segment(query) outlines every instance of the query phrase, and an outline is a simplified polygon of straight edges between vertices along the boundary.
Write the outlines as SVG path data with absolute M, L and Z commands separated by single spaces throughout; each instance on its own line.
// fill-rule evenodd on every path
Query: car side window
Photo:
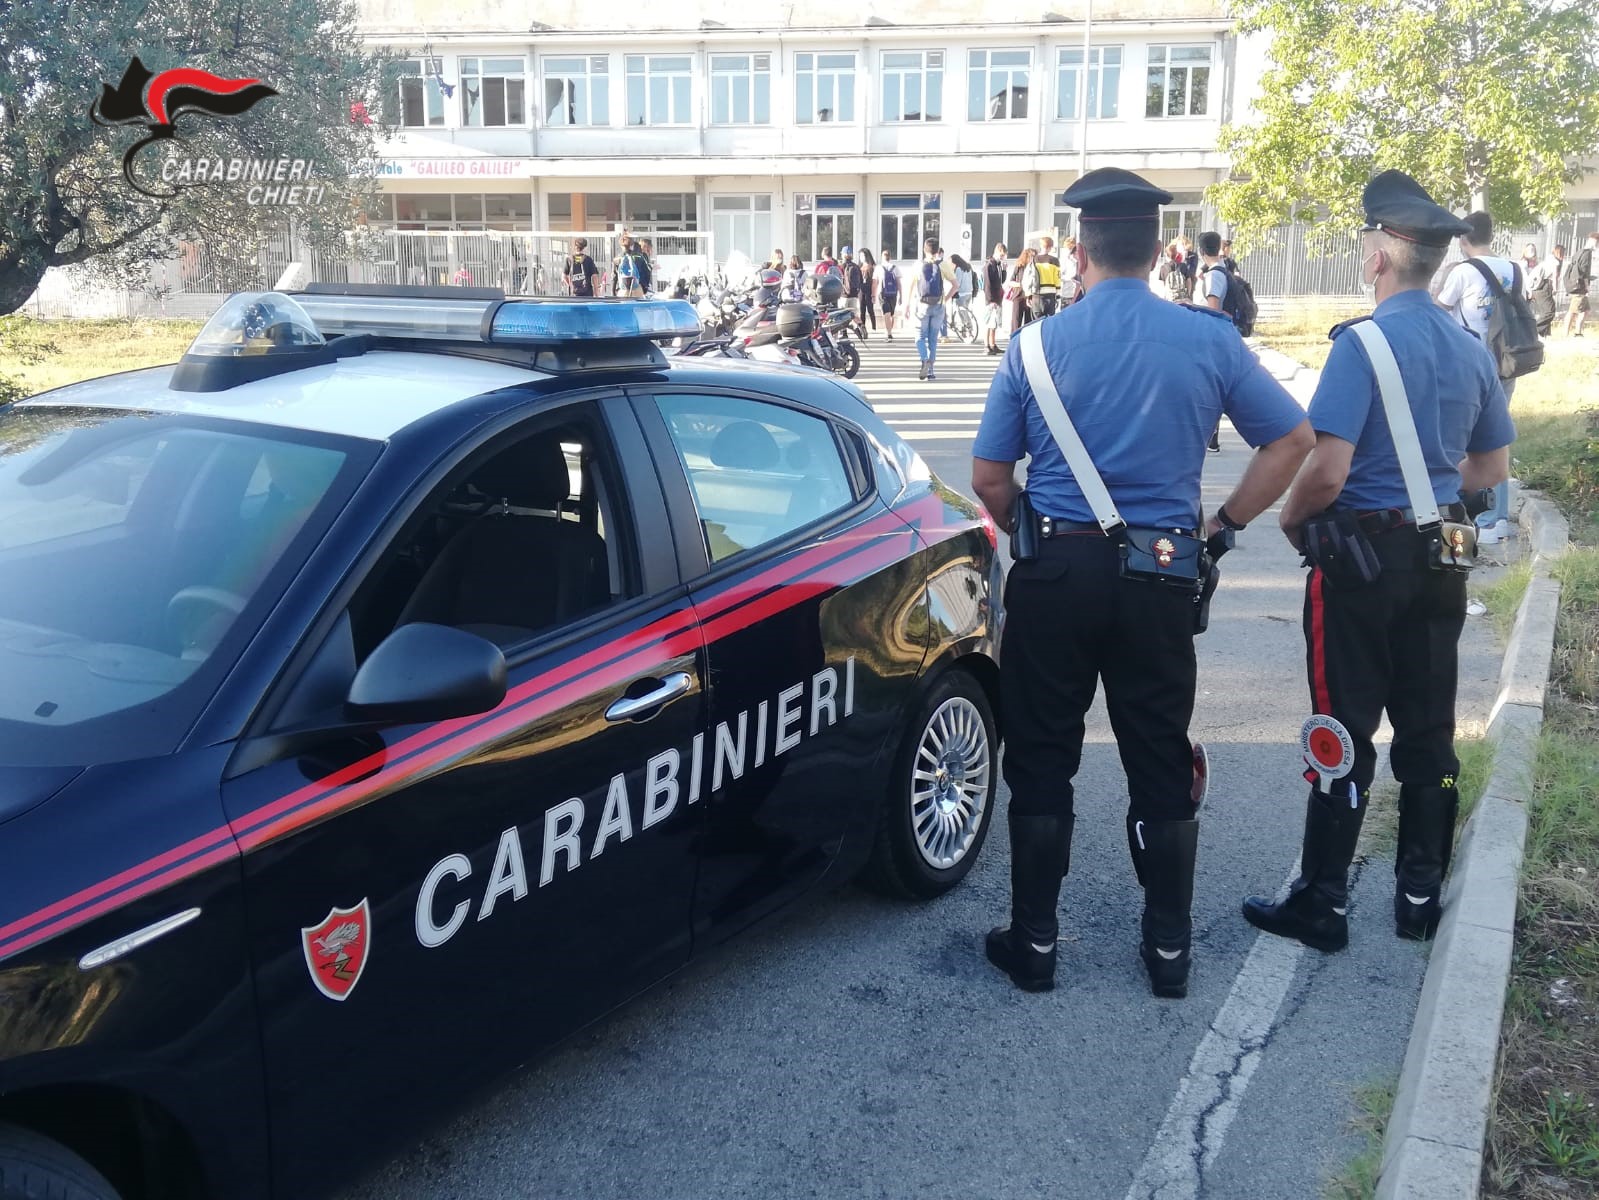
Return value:
M 672 394 L 657 396 L 657 403 L 690 484 L 711 563 L 778 540 L 802 527 L 851 505 L 855 498 L 850 471 L 827 420 L 776 404 L 740 397 Z
M 441 623 L 476 633 L 508 649 L 637 594 L 637 575 L 613 458 L 599 422 L 578 412 L 508 436 L 475 457 L 423 505 L 350 606 L 358 661 L 398 625 L 413 622 Z

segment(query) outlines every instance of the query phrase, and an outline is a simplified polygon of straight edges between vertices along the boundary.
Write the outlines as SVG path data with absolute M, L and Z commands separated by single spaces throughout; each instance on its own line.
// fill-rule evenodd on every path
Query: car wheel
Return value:
M 853 379 L 859 370 L 860 364 L 860 356 L 855 347 L 846 341 L 839 345 L 838 350 L 840 361 L 839 373 L 846 379 Z
M 50 1139 L 16 1126 L 0 1124 L 0 1200 L 119 1200 L 118 1194 L 108 1181 L 83 1159 Z
M 970 673 L 957 668 L 940 675 L 923 696 L 895 759 L 888 795 L 883 806 L 867 882 L 877 890 L 908 898 L 929 900 L 953 888 L 970 870 L 986 838 L 995 805 L 998 742 L 991 707 L 982 686 Z

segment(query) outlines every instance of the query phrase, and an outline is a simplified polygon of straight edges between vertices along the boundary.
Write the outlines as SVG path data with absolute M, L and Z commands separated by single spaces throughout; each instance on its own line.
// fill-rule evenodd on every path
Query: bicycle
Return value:
M 979 335 L 979 323 L 969 304 L 965 305 L 956 303 L 949 319 L 949 334 L 955 340 L 975 344 Z

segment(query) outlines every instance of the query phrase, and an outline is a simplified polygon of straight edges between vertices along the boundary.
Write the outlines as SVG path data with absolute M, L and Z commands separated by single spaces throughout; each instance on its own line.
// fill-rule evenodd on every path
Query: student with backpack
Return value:
M 878 280 L 878 297 L 883 316 L 887 340 L 893 340 L 896 308 L 902 288 L 902 280 L 899 266 L 894 262 L 893 253 L 887 246 L 882 249 L 881 263 L 877 272 Z
M 938 339 L 945 331 L 945 314 L 944 303 L 946 286 L 941 267 L 941 253 L 934 239 L 927 239 L 924 245 L 924 257 L 912 283 L 919 319 L 917 350 L 921 365 L 919 378 L 924 381 L 936 379 L 935 367 Z
M 1589 234 L 1585 245 L 1567 260 L 1562 277 L 1562 284 L 1570 299 L 1564 326 L 1565 335 L 1580 337 L 1586 317 L 1590 309 L 1589 294 L 1595 257 L 1599 255 L 1599 230 Z
M 1205 304 L 1213 310 L 1223 312 L 1230 317 L 1242 337 L 1252 335 L 1258 310 L 1250 285 L 1230 267 L 1222 254 L 1222 238 L 1213 230 L 1201 234 L 1198 242 L 1202 264 L 1202 294 Z
M 1483 341 L 1491 353 L 1508 403 L 1513 397 L 1516 378 L 1539 368 L 1544 352 L 1536 333 L 1536 322 L 1523 290 L 1520 266 L 1490 252 L 1494 226 L 1490 214 L 1476 210 L 1463 219 L 1470 230 L 1457 239 L 1466 260 L 1455 265 L 1436 298 L 1438 304 L 1451 312 L 1461 324 Z M 1479 544 L 1494 544 L 1515 533 L 1508 519 L 1509 482 L 1495 486 L 1493 508 L 1477 517 Z

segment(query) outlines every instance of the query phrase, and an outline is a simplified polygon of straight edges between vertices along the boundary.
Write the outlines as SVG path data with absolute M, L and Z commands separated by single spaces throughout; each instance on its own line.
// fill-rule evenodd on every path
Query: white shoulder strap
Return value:
M 1125 526 L 1093 462 L 1069 417 L 1047 365 L 1042 338 L 1042 320 L 1025 325 L 1020 333 L 1020 350 L 1024 370 L 1042 414 L 1072 473 L 1102 530 L 1109 533 Z
M 1417 527 L 1437 526 L 1440 516 L 1414 420 L 1400 372 L 1388 340 L 1374 321 L 1365 320 L 1347 327 L 1360 338 L 1371 361 Z

